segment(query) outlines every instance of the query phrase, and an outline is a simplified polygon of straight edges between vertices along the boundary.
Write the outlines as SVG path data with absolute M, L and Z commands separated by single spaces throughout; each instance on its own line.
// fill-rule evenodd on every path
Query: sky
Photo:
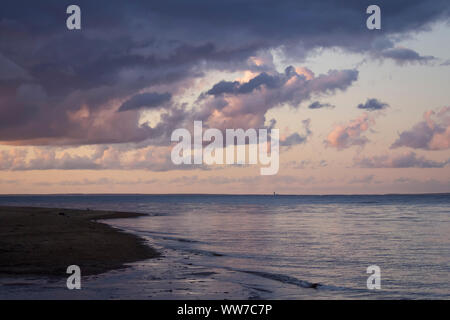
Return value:
M 437 0 L 379 1 L 272 1 L 260 0 L 234 1 L 173 0 L 159 1 L 32 1 L 2 1 L 0 16 L 0 194 L 91 193 L 198 193 L 361 194 L 450 192 L 450 2 Z M 175 165 L 171 159 L 171 134 L 178 128 L 192 129 L 194 121 L 202 121 L 204 128 L 231 129 L 280 129 L 279 171 L 276 175 L 260 176 L 260 165 Z M 74 3 L 81 8 L 81 30 L 68 30 L 66 8 Z M 381 30 L 368 30 L 366 8 L 374 3 L 381 8 Z

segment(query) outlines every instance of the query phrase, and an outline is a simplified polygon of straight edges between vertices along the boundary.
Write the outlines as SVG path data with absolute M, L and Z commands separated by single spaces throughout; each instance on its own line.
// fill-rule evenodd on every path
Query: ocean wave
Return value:
M 277 274 L 265 272 L 258 271 L 238 270 L 241 272 L 252 274 L 258 276 L 276 281 L 277 281 L 288 284 L 296 285 L 303 288 L 312 288 L 317 289 L 323 285 L 319 283 L 315 283 L 303 280 L 298 279 L 294 277 L 281 274 Z

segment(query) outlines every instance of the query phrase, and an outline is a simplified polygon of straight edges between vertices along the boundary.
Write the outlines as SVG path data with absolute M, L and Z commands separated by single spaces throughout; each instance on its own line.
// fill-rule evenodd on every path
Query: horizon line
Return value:
M 131 196 L 135 195 L 142 196 L 273 196 L 342 196 L 384 196 L 407 195 L 450 195 L 450 191 L 448 192 L 403 193 L 352 193 L 344 194 L 346 193 L 337 194 L 339 193 L 319 194 L 296 194 L 288 193 L 284 194 L 274 193 L 256 193 L 252 194 L 238 193 L 172 193 L 18 193 L 4 194 L 0 193 L 0 197 L 9 196 L 98 196 L 102 195 L 107 196 Z

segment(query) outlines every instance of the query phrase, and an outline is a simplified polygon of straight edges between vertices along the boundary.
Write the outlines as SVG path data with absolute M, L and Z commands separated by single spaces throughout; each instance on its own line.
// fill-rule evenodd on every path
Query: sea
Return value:
M 48 207 L 111 210 L 144 213 L 143 217 L 102 221 L 112 226 L 139 236 L 161 253 L 160 257 L 129 264 L 127 268 L 108 272 L 100 275 L 82 277 L 82 290 L 68 290 L 65 281 L 31 276 L 0 279 L 0 299 L 7 299 L 425 299 L 450 299 L 450 194 L 390 195 L 141 195 L 77 195 L 32 195 L 0 196 L 0 205 Z

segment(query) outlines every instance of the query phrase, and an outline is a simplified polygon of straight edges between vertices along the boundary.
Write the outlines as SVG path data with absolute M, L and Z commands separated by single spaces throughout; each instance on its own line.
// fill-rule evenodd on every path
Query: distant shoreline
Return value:
M 124 268 L 125 264 L 157 257 L 159 253 L 145 243 L 143 239 L 96 221 L 102 219 L 128 218 L 142 216 L 142 214 L 124 212 L 28 207 L 0 206 L 0 278 L 21 275 L 33 275 L 63 277 L 69 276 L 65 273 L 69 265 L 78 265 L 81 269 L 82 276 L 99 274 L 116 269 Z
M 36 194 L 32 193 L 28 194 L 1 194 L 0 192 L 0 197 L 13 196 L 273 196 L 273 193 L 260 193 L 248 194 L 218 193 L 48 193 Z M 378 194 L 372 193 L 361 193 L 357 194 L 353 193 L 345 194 L 300 194 L 276 193 L 276 196 L 408 196 L 431 195 L 450 195 L 450 191 L 448 192 L 441 192 L 419 193 L 382 193 Z

